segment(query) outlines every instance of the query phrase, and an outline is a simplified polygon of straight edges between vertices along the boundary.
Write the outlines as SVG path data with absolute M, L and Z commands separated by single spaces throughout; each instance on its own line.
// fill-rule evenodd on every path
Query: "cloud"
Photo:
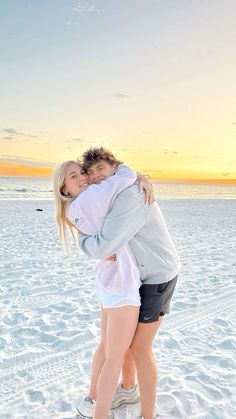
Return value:
M 76 142 L 80 142 L 80 143 L 85 141 L 82 139 L 76 138 L 78 139 L 73 139 L 69 141 Z
M 82 13 L 86 12 L 91 13 L 98 13 L 100 11 L 96 6 L 91 4 L 92 5 L 77 4 L 73 7 L 73 11 L 77 13 Z
M 115 93 L 111 95 L 112 97 L 120 99 L 126 99 L 130 97 L 126 94 L 122 93 Z
M 101 10 L 99 9 L 94 5 L 92 5 L 88 7 L 87 10 L 87 11 L 93 13 L 98 12 Z
M 12 128 L 3 128 L 5 129 L 0 129 L 1 134 L 2 133 L 6 133 L 14 136 L 21 136 L 34 138 L 38 138 L 38 137 L 33 135 L 27 134 L 20 132 L 19 132 Z
M 222 173 L 223 178 L 224 177 L 227 177 L 231 175 L 231 172 L 225 172 L 227 173 Z
M 56 164 L 53 162 L 48 162 L 44 161 L 36 160 L 31 159 L 20 156 L 8 155 L 2 155 L 2 157 L 0 157 L 0 161 L 7 162 L 14 164 L 18 164 L 21 163 L 28 166 L 39 167 L 55 167 Z
M 7 158 L 11 159 L 10 158 L 16 159 L 21 158 L 22 158 L 24 157 L 20 157 L 12 155 L 2 155 L 2 158 L 1 156 L 0 160 L 5 160 Z
M 64 143 L 72 145 L 72 143 L 80 143 L 81 146 L 85 141 L 86 140 L 79 138 L 75 138 L 73 139 L 67 140 L 62 143 Z
M 73 21 L 75 22 L 71 21 L 67 21 L 66 24 L 69 25 L 77 25 L 80 23 L 75 21 Z
M 8 141 L 14 140 L 13 139 L 13 137 L 7 136 L 5 137 L 4 137 L 1 139 Z
M 8 129 L 4 129 L 0 130 L 0 132 L 6 133 L 5 132 L 12 135 L 17 135 L 24 136 L 26 135 L 20 132 L 17 132 L 15 129 L 11 128 L 6 128 Z
M 162 153 L 166 155 L 171 154 L 178 154 L 180 153 L 174 150 L 167 150 Z

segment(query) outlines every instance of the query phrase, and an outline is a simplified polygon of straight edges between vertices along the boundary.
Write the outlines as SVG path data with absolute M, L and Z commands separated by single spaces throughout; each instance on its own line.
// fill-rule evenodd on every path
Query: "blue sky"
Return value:
M 110 148 L 128 163 L 143 170 L 174 176 L 213 177 L 236 178 L 235 159 L 231 157 L 236 150 L 235 145 L 236 118 L 235 111 L 235 82 L 236 66 L 235 51 L 236 31 L 235 27 L 236 1 L 189 0 L 135 1 L 82 1 L 62 0 L 54 1 L 10 0 L 0 4 L 1 93 L 0 114 L 0 138 L 1 154 L 17 164 L 16 158 L 25 160 L 26 165 L 31 158 L 34 165 L 74 158 L 90 146 L 104 145 Z

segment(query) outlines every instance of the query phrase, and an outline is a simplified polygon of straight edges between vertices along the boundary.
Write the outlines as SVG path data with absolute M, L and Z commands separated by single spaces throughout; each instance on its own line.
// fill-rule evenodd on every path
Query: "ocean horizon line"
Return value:
M 216 185 L 235 185 L 236 187 L 236 179 L 230 180 L 217 179 L 213 180 L 209 179 L 164 179 L 152 178 L 147 175 L 152 182 L 164 184 L 170 184 L 203 185 L 211 185 L 209 184 Z M 0 175 L 0 180 L 1 178 L 8 179 L 13 179 L 11 178 L 17 179 L 48 180 L 52 180 L 52 176 L 29 176 L 25 175 L 21 176 L 7 175 Z

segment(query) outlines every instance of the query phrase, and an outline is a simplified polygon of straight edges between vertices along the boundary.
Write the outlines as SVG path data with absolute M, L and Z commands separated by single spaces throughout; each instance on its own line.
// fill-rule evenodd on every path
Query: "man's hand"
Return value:
M 137 175 L 137 176 L 139 180 L 139 188 L 140 192 L 144 190 L 145 192 L 145 200 L 146 204 L 151 205 L 155 202 L 155 199 L 153 186 L 148 177 L 138 172 Z
M 116 261 L 116 254 L 115 254 L 111 256 L 109 256 L 106 258 L 105 259 L 105 260 L 112 261 Z

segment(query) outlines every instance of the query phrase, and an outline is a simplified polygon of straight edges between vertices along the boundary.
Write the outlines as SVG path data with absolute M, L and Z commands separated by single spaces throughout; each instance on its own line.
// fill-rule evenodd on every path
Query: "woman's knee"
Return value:
M 125 357 L 127 350 L 127 348 L 123 348 L 111 347 L 107 347 L 106 350 L 106 359 L 108 360 L 112 360 L 113 362 L 122 363 L 124 362 Z
M 123 364 L 124 360 L 124 354 L 107 354 L 106 356 L 105 363 L 109 364 L 113 367 L 112 368 L 118 367 L 121 368 Z
M 102 339 L 99 344 L 97 348 L 97 352 L 98 351 L 105 354 L 104 355 L 105 357 L 106 349 L 106 342 Z

